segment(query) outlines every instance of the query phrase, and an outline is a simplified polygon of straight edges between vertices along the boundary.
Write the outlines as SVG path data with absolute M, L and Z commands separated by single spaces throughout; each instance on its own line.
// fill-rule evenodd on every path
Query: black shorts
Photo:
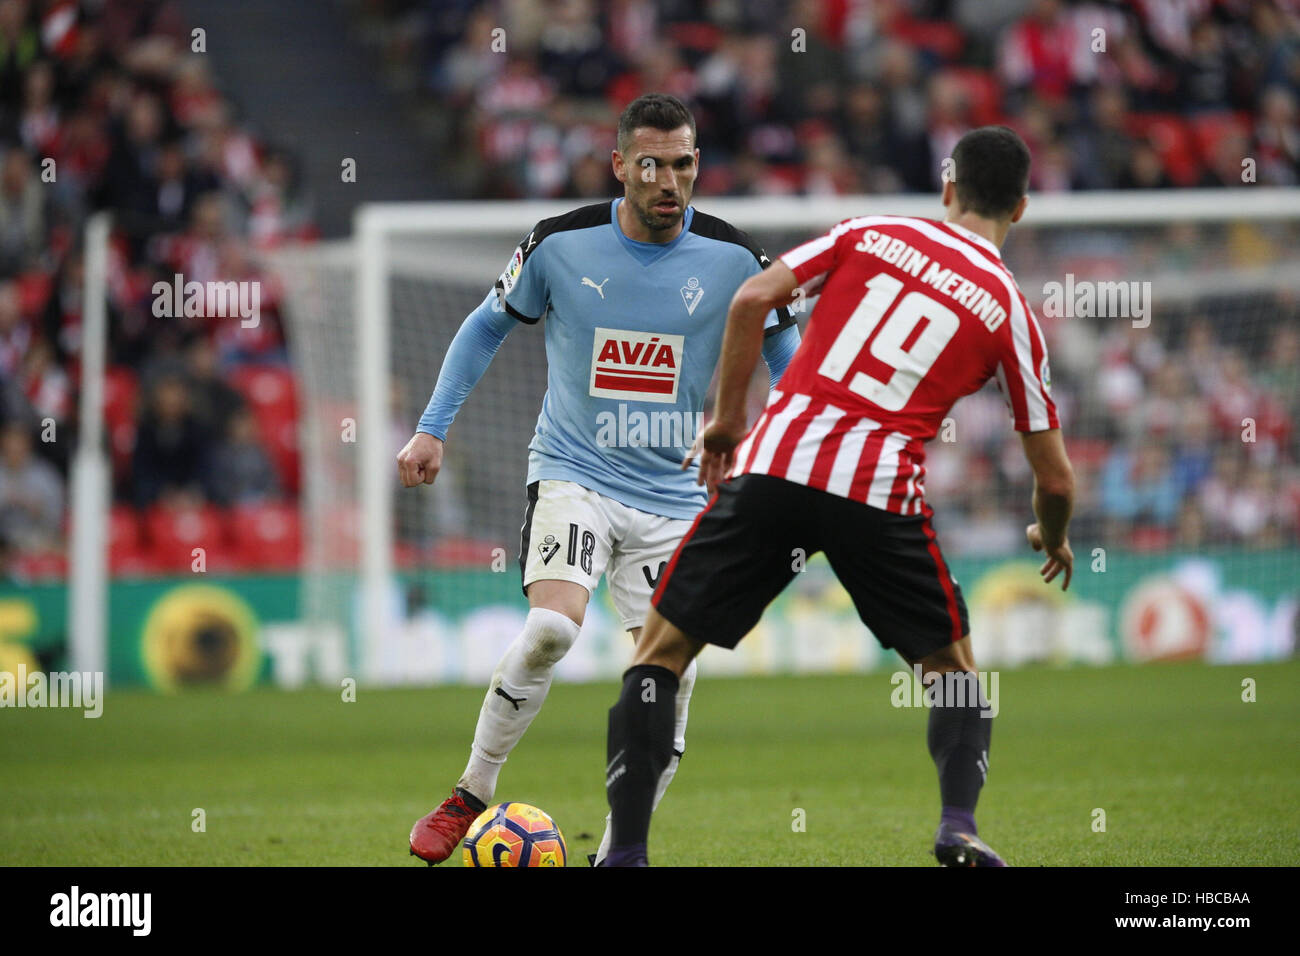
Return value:
M 929 507 L 913 517 L 894 514 L 817 489 L 765 475 L 742 475 L 721 485 L 677 549 L 664 572 L 651 602 L 670 623 L 697 640 L 732 649 L 755 626 L 766 607 L 796 575 L 800 548 L 805 559 L 824 550 L 834 572 L 851 597 L 861 619 L 884 647 L 896 649 L 907 661 L 917 661 L 968 634 L 968 614 L 961 590 L 950 574 L 931 527 Z

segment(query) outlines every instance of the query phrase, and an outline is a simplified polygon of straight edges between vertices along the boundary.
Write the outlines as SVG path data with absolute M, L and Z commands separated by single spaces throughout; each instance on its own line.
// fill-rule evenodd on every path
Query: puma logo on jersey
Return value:
M 526 701 L 528 699 L 523 697 L 517 698 L 512 697 L 499 686 L 494 689 L 495 694 L 502 697 L 511 703 L 517 712 L 519 709 L 519 704 Z
M 541 544 L 537 545 L 539 553 L 542 557 L 544 565 L 550 561 L 560 549 L 560 545 L 556 540 L 554 535 L 547 535 Z
M 593 288 L 599 293 L 602 300 L 604 299 L 603 286 L 609 281 L 609 277 L 606 277 L 599 285 L 589 278 L 590 277 L 583 276 L 581 285 Z
M 677 392 L 684 352 L 684 336 L 601 328 L 595 328 L 594 333 L 590 387 L 591 396 L 660 403 L 674 403 L 677 399 Z

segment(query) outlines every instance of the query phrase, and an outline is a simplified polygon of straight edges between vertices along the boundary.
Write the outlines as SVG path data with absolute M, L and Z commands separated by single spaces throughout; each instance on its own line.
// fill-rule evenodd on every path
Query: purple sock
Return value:
M 601 865 L 607 867 L 635 867 L 648 866 L 646 844 L 634 844 L 623 847 L 611 847 Z
M 977 832 L 973 810 L 954 807 L 944 807 L 941 816 L 941 825 L 945 825 L 977 836 Z

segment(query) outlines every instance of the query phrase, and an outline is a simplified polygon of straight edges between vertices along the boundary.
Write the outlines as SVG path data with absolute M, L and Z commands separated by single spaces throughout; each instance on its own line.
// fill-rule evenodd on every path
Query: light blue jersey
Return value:
M 617 223 L 618 198 L 538 223 L 518 247 L 495 287 L 497 302 L 486 301 L 466 323 L 449 353 L 420 429 L 443 438 L 456 410 L 483 369 L 451 369 L 488 349 L 505 316 L 483 316 L 471 331 L 476 315 L 500 309 L 517 321 L 533 325 L 543 317 L 549 380 L 529 455 L 528 482 L 552 479 L 572 481 L 638 510 L 674 518 L 693 518 L 705 501 L 705 491 L 680 466 L 700 427 L 704 400 L 719 356 L 728 308 L 736 288 L 767 265 L 767 258 L 745 235 L 718 218 L 687 208 L 681 233 L 669 243 L 642 243 L 627 238 Z M 769 314 L 764 350 L 773 386 L 798 345 L 798 331 L 785 309 Z

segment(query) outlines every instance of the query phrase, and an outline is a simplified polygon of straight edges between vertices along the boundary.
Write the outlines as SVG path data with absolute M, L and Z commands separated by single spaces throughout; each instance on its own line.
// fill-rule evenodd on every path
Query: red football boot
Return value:
M 410 853 L 426 861 L 431 866 L 447 859 L 460 844 L 474 820 L 485 808 L 471 795 L 457 787 L 451 796 L 430 813 L 415 823 L 410 834 Z M 473 804 L 480 804 L 476 810 Z

